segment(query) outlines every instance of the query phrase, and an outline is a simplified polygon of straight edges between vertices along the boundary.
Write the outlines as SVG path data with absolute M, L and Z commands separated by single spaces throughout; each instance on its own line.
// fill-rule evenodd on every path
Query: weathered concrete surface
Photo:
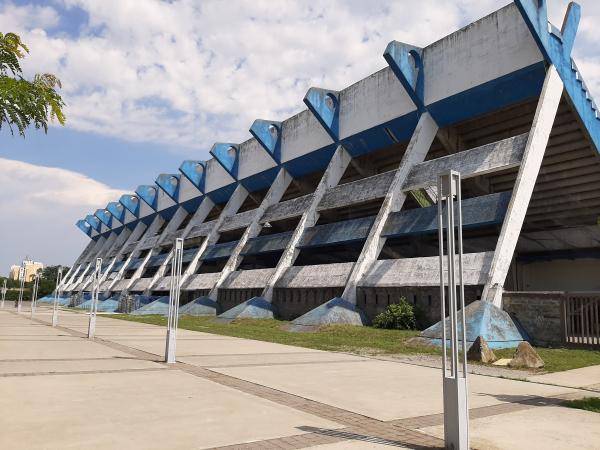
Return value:
M 261 297 L 254 297 L 238 305 L 219 315 L 217 319 L 229 321 L 236 319 L 273 319 L 274 315 L 274 310 L 275 308 L 272 303 Z
M 162 449 L 167 448 L 205 448 L 297 434 L 299 426 L 320 426 L 336 428 L 336 424 L 233 390 L 179 371 L 166 370 L 157 372 L 115 373 L 69 376 L 19 377 L 0 379 L 0 391 L 5 409 L 13 413 L 4 417 L 4 431 L 0 436 L 0 448 L 124 448 Z
M 362 326 L 368 323 L 366 316 L 353 304 L 339 297 L 336 297 L 323 304 L 292 321 L 288 328 L 291 331 L 314 331 L 323 326 L 334 324 L 342 324 Z
M 600 393 L 600 365 L 593 366 L 553 373 L 532 376 L 527 378 L 528 381 L 550 384 L 572 387 L 589 387 L 594 386 Z
M 499 348 L 508 348 L 515 347 L 521 343 L 526 338 L 517 327 L 511 317 L 504 311 L 489 302 L 479 300 L 471 303 L 465 307 L 466 335 L 467 345 L 472 344 L 481 335 L 492 349 Z M 421 337 L 428 339 L 434 344 L 440 346 L 442 337 L 442 325 L 441 321 L 421 332 Z M 449 338 L 449 318 L 445 319 L 448 340 Z M 462 324 L 459 318 L 458 329 L 459 337 L 462 333 Z
M 0 435 L 0 449 L 74 448 L 98 449 L 127 447 L 131 449 L 208 448 L 302 434 L 301 427 L 337 429 L 339 424 L 176 370 L 170 370 L 163 363 L 141 360 L 98 343 L 92 342 L 0 310 L 0 326 L 3 342 L 10 336 L 10 345 L 21 351 L 24 342 L 35 346 L 35 352 L 29 351 L 17 361 L 15 352 L 7 352 L 7 346 L 0 347 L 0 395 L 4 410 L 12 413 L 3 415 L 3 431 Z M 152 335 L 163 335 L 161 347 L 164 347 L 164 330 L 158 327 L 99 318 L 99 328 L 105 337 L 112 333 L 138 335 L 142 338 Z M 81 328 L 88 318 L 83 314 L 63 313 L 62 325 L 69 323 Z M 104 356 L 98 356 L 97 348 L 105 349 Z M 41 311 L 41 318 L 47 319 L 47 312 Z M 73 347 L 74 340 L 80 345 Z
M 364 363 L 351 362 L 334 364 L 292 365 L 273 367 L 256 367 L 218 368 L 213 370 L 264 385 L 381 420 L 389 420 L 442 413 L 442 405 L 441 370 L 393 362 L 372 360 Z M 470 407 L 474 408 L 518 401 L 537 396 L 549 396 L 576 392 L 572 389 L 471 374 L 469 378 Z
M 474 448 L 489 450 L 503 449 L 520 450 L 560 450 L 567 449 L 596 450 L 600 441 L 600 414 L 580 410 L 550 406 L 542 407 L 474 420 L 470 422 L 470 429 L 471 443 Z M 425 433 L 443 437 L 443 426 L 422 428 Z
M 0 448 L 122 448 L 125 444 L 129 449 L 180 448 L 205 448 L 254 442 L 281 437 L 296 439 L 305 436 L 334 436 L 339 442 L 310 448 L 335 449 L 382 448 L 384 444 L 402 448 L 403 440 L 375 437 L 370 430 L 343 429 L 343 418 L 356 413 L 366 415 L 358 421 L 356 427 L 373 418 L 387 420 L 441 413 L 440 369 L 422 366 L 184 330 L 179 331 L 178 360 L 188 365 L 167 368 L 159 362 L 164 351 L 165 327 L 99 317 L 96 330 L 99 340 L 95 342 L 72 335 L 77 331 L 85 333 L 88 319 L 86 314 L 61 311 L 61 330 L 30 321 L 28 312 L 20 316 L 0 310 L 0 342 L 7 340 L 13 346 L 25 344 L 38 346 L 29 358 L 11 358 L 5 347 L 0 350 L 0 398 L 8 411 L 0 440 Z M 596 440 L 598 424 L 585 416 L 564 409 L 545 415 L 544 399 L 539 399 L 524 413 L 543 422 L 543 426 L 535 426 L 512 418 L 512 409 L 494 413 L 492 429 L 476 426 L 475 438 L 493 432 L 488 448 L 521 448 L 532 439 L 546 444 L 546 448 L 587 448 L 579 443 L 582 434 Z M 566 394 L 580 396 L 594 395 L 593 391 L 473 375 L 470 379 L 471 407 L 514 403 L 521 404 L 525 399 Z M 581 372 L 582 383 L 595 382 L 597 371 Z M 40 308 L 37 318 L 48 323 L 51 319 L 48 309 Z M 149 352 L 149 361 L 134 355 L 134 348 Z M 305 399 L 317 401 L 309 411 L 301 408 L 308 403 Z M 276 393 L 275 402 L 261 395 L 268 392 Z M 307 437 L 304 448 L 316 444 Z M 512 445 L 511 436 L 518 436 L 518 445 Z M 561 441 L 548 440 L 553 434 L 561 437 Z M 217 382 L 223 376 L 234 384 Z M 123 352 L 113 349 L 114 344 L 121 344 Z M 263 448 L 276 448 L 266 441 Z M 377 422 L 392 428 L 394 423 Z M 546 432 L 553 427 L 561 433 Z M 73 351 L 73 342 L 82 344 Z M 339 413 L 331 415 L 331 405 Z M 105 351 L 101 357 L 97 347 Z
M 211 368 L 239 366 L 266 366 L 279 365 L 304 364 L 350 362 L 370 362 L 369 358 L 362 357 L 343 353 L 337 353 L 305 349 L 305 352 L 258 353 L 250 354 L 211 355 L 191 356 L 184 356 L 178 359 L 184 362 L 204 367 Z
M 179 314 L 182 315 L 209 316 L 213 316 L 217 315 L 218 305 L 216 301 L 206 296 L 202 296 L 197 298 L 185 305 L 179 308 Z

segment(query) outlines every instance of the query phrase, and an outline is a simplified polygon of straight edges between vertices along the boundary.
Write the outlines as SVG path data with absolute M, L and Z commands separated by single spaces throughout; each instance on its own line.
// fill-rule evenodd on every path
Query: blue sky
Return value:
M 283 7 L 274 8 L 272 0 L 232 1 L 84 0 L 12 1 L 0 1 L 0 32 L 16 31 L 30 47 L 30 55 L 22 62 L 27 77 L 43 72 L 55 73 L 63 82 L 62 94 L 66 102 L 67 126 L 52 126 L 47 135 L 31 129 L 25 138 L 11 135 L 5 127 L 0 132 L 0 182 L 5 189 L 0 199 L 0 209 L 12 213 L 0 221 L 0 275 L 26 255 L 47 263 L 71 264 L 87 241 L 73 222 L 140 184 L 152 184 L 159 173 L 176 171 L 183 159 L 206 159 L 214 141 L 239 142 L 249 138 L 248 128 L 255 118 L 282 120 L 303 109 L 302 98 L 310 85 L 341 89 L 385 66 L 381 53 L 391 39 L 424 46 L 507 4 L 509 0 L 422 0 L 416 9 L 410 0 L 340 0 L 286 1 Z M 575 49 L 578 64 L 593 93 L 600 91 L 600 57 L 594 34 L 600 19 L 600 1 L 582 0 L 583 18 Z M 552 21 L 559 27 L 567 2 L 549 0 Z

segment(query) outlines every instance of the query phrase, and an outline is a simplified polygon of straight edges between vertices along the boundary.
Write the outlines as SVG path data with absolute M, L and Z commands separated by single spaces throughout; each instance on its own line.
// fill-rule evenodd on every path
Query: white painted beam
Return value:
M 311 203 L 305 210 L 275 269 L 266 286 L 261 295 L 265 300 L 272 302 L 274 286 L 286 270 L 292 266 L 299 253 L 298 246 L 306 229 L 315 225 L 318 219 L 319 215 L 317 208 L 326 191 L 339 183 L 351 160 L 351 156 L 342 146 L 338 146 L 311 199 Z
M 373 224 L 360 254 L 347 281 L 342 298 L 356 306 L 356 288 L 358 283 L 367 271 L 377 259 L 386 241 L 381 235 L 390 213 L 398 211 L 402 208 L 407 195 L 402 189 L 404 182 L 415 165 L 423 162 L 435 138 L 439 128 L 428 112 L 424 112 L 421 116 L 405 152 L 377 216 Z
M 563 90 L 563 84 L 554 66 L 550 66 L 548 69 L 521 164 L 515 182 L 511 199 L 496 247 L 492 264 L 482 295 L 483 300 L 491 302 L 496 306 L 501 307 L 503 287 L 513 256 L 540 168 L 561 98 Z
M 219 216 L 214 222 L 212 228 L 201 244 L 181 279 L 181 286 L 192 275 L 196 272 L 202 263 L 201 258 L 208 246 L 217 242 L 220 236 L 220 229 L 225 220 L 234 215 L 235 215 L 244 202 L 248 195 L 248 191 L 241 184 L 238 184 Z
M 163 219 L 157 214 L 154 218 L 151 224 L 147 227 L 141 220 L 132 233 L 129 240 L 130 242 L 123 248 L 125 249 L 132 243 L 136 242 L 138 238 L 137 243 L 128 256 L 120 270 L 108 289 L 111 290 L 117 285 L 117 282 L 121 281 L 127 266 L 133 258 L 137 256 L 144 241 L 141 236 L 147 235 L 151 236 L 155 234 L 157 229 L 162 225 Z M 120 283 L 124 287 L 119 291 L 123 292 L 130 284 L 132 280 L 125 280 L 128 282 Z
M 219 278 L 207 296 L 216 302 L 218 291 L 229 275 L 237 269 L 243 258 L 241 252 L 249 238 L 255 237 L 259 234 L 263 226 L 260 221 L 266 209 L 270 206 L 278 203 L 286 191 L 292 180 L 291 176 L 284 168 L 280 168 L 278 174 L 261 203 L 256 209 L 252 210 L 253 216 L 251 223 L 246 228 L 224 267 L 220 273 Z
M 466 179 L 518 166 L 521 162 L 526 146 L 528 135 L 524 134 L 482 146 L 418 164 L 413 167 L 402 187 L 405 192 L 429 187 L 436 184 L 438 174 L 452 170 L 461 172 L 461 179 Z

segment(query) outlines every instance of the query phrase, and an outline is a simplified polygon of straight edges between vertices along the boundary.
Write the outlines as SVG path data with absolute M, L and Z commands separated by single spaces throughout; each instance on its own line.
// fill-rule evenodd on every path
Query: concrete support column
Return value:
M 509 269 L 534 188 L 561 98 L 563 89 L 563 84 L 555 67 L 551 65 L 548 69 L 521 164 L 519 168 L 512 195 L 496 247 L 489 275 L 484 288 L 482 299 L 489 302 L 500 308 L 502 303 L 503 286 Z
M 88 263 L 84 263 L 84 269 L 74 276 L 68 285 L 64 286 L 66 290 L 71 290 L 73 287 L 78 285 L 83 280 L 85 276 L 88 272 L 91 266 L 91 262 L 86 262 Z
M 148 228 L 141 220 L 136 225 L 131 233 L 127 239 L 122 246 L 118 254 L 115 256 L 114 261 L 120 259 L 123 254 L 125 249 L 132 243 L 138 241 L 143 234 Z M 131 259 L 134 252 L 132 251 L 128 257 L 124 262 L 123 266 L 119 270 L 117 275 L 108 288 L 107 291 L 110 291 L 115 283 L 120 280 L 124 272 L 127 265 Z
M 298 246 L 306 229 L 315 225 L 318 219 L 319 215 L 317 208 L 326 191 L 331 188 L 337 185 L 345 172 L 352 158 L 350 154 L 340 145 L 336 150 L 315 191 L 310 205 L 303 214 L 274 271 L 261 295 L 268 302 L 272 302 L 274 286 L 287 269 L 292 266 L 299 253 Z
M 402 189 L 403 184 L 407 178 L 410 171 L 416 164 L 423 162 L 438 132 L 438 126 L 427 111 L 421 115 L 402 159 L 392 182 L 359 256 L 349 276 L 341 298 L 356 306 L 356 288 L 358 283 L 372 264 L 376 261 L 387 239 L 381 235 L 386 222 L 390 214 L 401 210 L 407 195 Z
M 126 287 L 122 292 L 123 293 L 127 294 L 129 289 L 135 281 L 141 277 L 148 261 L 152 255 L 153 251 L 156 247 L 162 236 L 164 236 L 167 230 L 168 226 L 167 226 L 160 235 L 156 243 L 147 253 L 142 263 L 136 270 Z M 155 235 L 155 230 L 163 226 L 165 220 L 161 215 L 157 214 L 152 224 L 148 228 L 146 233 L 151 237 Z M 133 255 L 139 252 L 138 248 L 143 245 L 143 241 L 140 240 L 138 247 L 132 252 L 132 256 Z
M 255 237 L 259 234 L 262 228 L 260 221 L 266 209 L 274 204 L 278 203 L 292 181 L 292 177 L 284 168 L 280 168 L 278 174 L 261 203 L 254 211 L 251 223 L 247 226 L 243 234 L 223 269 L 220 273 L 219 278 L 207 296 L 213 301 L 217 301 L 218 290 L 223 283 L 230 274 L 237 269 L 242 259 L 241 252 L 249 238 Z
M 105 255 L 108 257 L 112 254 L 114 250 L 122 249 L 128 240 L 133 231 L 126 227 L 124 227 L 119 234 L 113 245 L 109 248 Z M 99 285 L 103 283 L 107 277 L 111 270 L 117 260 L 118 252 L 111 259 L 104 272 L 100 275 Z
M 140 248 L 143 244 L 145 239 L 142 239 L 142 236 L 152 236 L 156 231 L 163 223 L 163 220 L 157 213 L 150 225 L 142 229 L 140 234 L 138 243 L 131 252 L 124 264 L 121 268 L 111 287 L 112 288 L 117 281 L 121 280 L 127 266 L 131 260 L 135 257 L 137 257 L 140 251 Z M 134 279 L 133 277 L 127 284 L 127 286 L 121 290 L 122 293 L 127 291 L 132 282 Z M 132 237 L 135 233 L 135 230 L 132 234 Z M 134 242 L 136 241 L 132 240 Z
M 113 246 L 118 237 L 117 233 L 111 231 L 107 238 L 106 238 L 104 243 L 95 256 L 95 258 L 102 258 L 104 259 L 110 250 Z
M 183 207 L 179 207 L 175 214 L 157 242 L 151 253 L 168 243 L 166 239 L 169 235 L 176 231 L 189 213 Z M 145 293 L 149 293 L 159 278 L 163 276 L 166 267 L 170 262 L 172 258 L 174 249 L 174 242 L 173 240 L 171 250 L 153 277 L 145 291 Z M 190 230 L 189 225 L 186 225 L 186 229 Z
M 248 191 L 239 183 L 226 204 L 214 225 L 200 246 L 192 261 L 182 277 L 182 282 L 191 275 L 194 274 L 201 264 L 201 260 L 200 259 L 205 252 L 209 245 L 212 245 L 217 242 L 220 236 L 219 230 L 225 220 L 230 217 L 236 214 L 239 209 L 248 196 Z
M 199 207 L 194 214 L 193 218 L 188 224 L 184 230 L 182 236 L 185 244 L 185 239 L 189 234 L 194 226 L 198 225 L 204 222 L 206 218 L 214 207 L 215 205 L 213 201 L 209 197 L 205 197 Z M 186 270 L 181 277 L 181 285 L 183 285 L 186 280 L 193 272 Z M 197 259 L 195 264 L 193 260 L 190 264 L 188 268 L 197 264 Z M 168 259 L 172 258 L 173 253 L 171 253 Z

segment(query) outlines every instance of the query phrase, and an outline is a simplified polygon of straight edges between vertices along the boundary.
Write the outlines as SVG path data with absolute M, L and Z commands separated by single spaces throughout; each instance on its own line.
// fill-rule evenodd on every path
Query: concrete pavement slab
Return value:
M 0 435 L 0 448 L 7 449 L 70 448 L 103 449 L 112 448 L 143 449 L 175 449 L 206 448 L 301 434 L 300 427 L 312 427 L 337 428 L 337 424 L 194 376 L 177 370 L 163 370 L 150 372 L 89 374 L 73 376 L 52 376 L 0 378 L 0 397 L 5 411 L 12 412 L 3 416 L 3 431 Z
M 407 364 L 373 360 L 362 364 L 351 363 L 227 368 L 214 368 L 215 371 L 345 409 L 381 420 L 388 420 L 442 413 L 441 371 L 437 369 Z M 573 389 L 484 376 L 474 375 L 469 377 L 470 407 L 474 408 L 508 402 L 514 402 L 537 396 L 550 396 L 573 392 Z
M 58 373 L 66 374 L 74 372 L 85 372 L 108 371 L 126 370 L 149 369 L 167 369 L 165 365 L 129 357 L 108 357 L 110 358 L 82 359 L 26 360 L 4 361 L 0 359 L 0 376 L 16 375 L 20 374 L 27 375 Z
M 8 341 L 0 340 L 0 359 L 5 360 L 28 359 L 68 359 L 107 357 L 127 357 L 127 354 L 117 350 L 112 349 L 98 343 L 91 342 L 83 338 L 54 336 L 50 338 L 41 337 L 37 338 L 30 338 L 27 340 L 19 339 Z
M 541 375 L 532 376 L 528 378 L 528 381 L 573 387 L 585 387 L 600 384 L 600 365 L 588 367 Z
M 241 354 L 219 355 L 193 356 L 184 356 L 178 357 L 178 360 L 186 363 L 203 367 L 211 368 L 252 365 L 263 366 L 286 364 L 304 364 L 327 363 L 350 362 L 348 361 L 362 362 L 371 361 L 367 358 L 341 353 L 310 351 L 305 352 L 277 353 Z
M 470 421 L 470 433 L 472 447 L 476 450 L 565 450 L 569 449 L 588 450 L 596 450 L 600 448 L 600 414 L 586 411 L 556 406 L 544 406 Z M 423 428 L 421 432 L 443 438 L 443 426 Z
M 390 445 L 383 444 L 363 441 L 343 441 L 338 443 L 326 444 L 319 445 L 307 447 L 314 450 L 376 450 L 390 449 Z M 392 448 L 407 448 L 396 445 Z
M 214 334 L 212 339 L 201 338 L 199 339 L 178 339 L 177 344 L 177 357 L 204 355 L 243 354 L 288 353 L 301 353 L 310 352 L 310 349 L 303 348 L 252 340 L 232 338 L 224 339 L 220 336 Z M 115 338 L 112 341 L 154 354 L 164 354 L 165 338 L 147 338 L 141 339 L 133 338 L 129 339 Z

